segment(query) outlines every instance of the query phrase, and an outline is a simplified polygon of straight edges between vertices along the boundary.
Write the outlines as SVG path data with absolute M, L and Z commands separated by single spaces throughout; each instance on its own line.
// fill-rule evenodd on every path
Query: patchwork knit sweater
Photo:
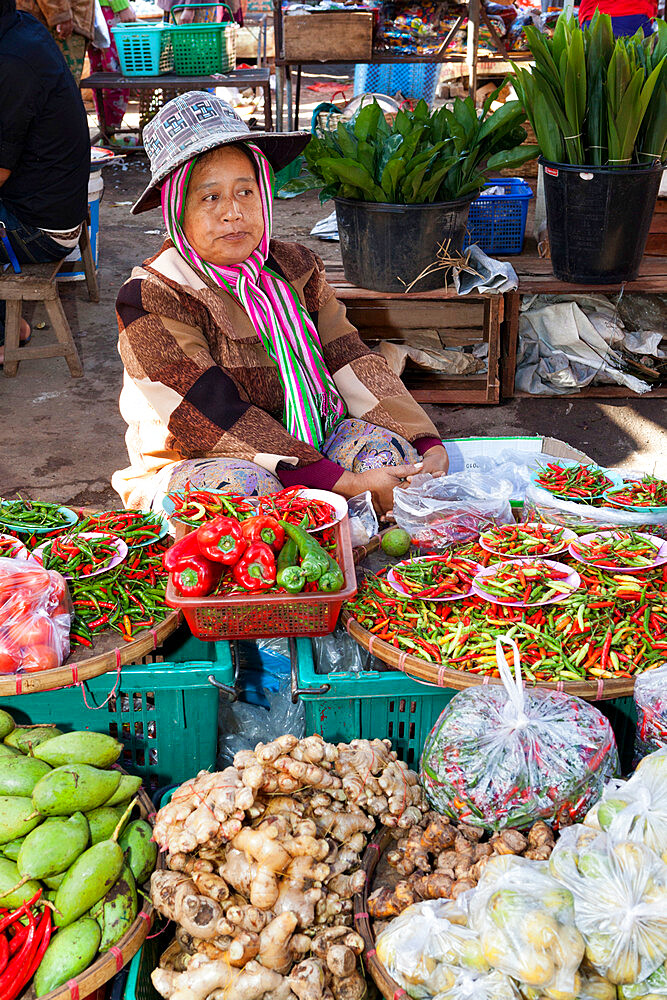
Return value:
M 156 474 L 165 486 L 169 467 L 184 459 L 211 457 L 250 460 L 276 475 L 284 483 L 331 489 L 344 470 L 309 445 L 291 436 L 281 422 L 285 396 L 281 378 L 240 304 L 231 295 L 204 279 L 180 257 L 172 243 L 166 240 L 159 254 L 135 269 L 118 294 L 119 351 L 125 368 L 119 408 L 128 425 L 126 440 L 131 466 L 114 474 L 111 482 L 128 507 L 149 507 L 157 491 Z M 345 309 L 326 280 L 322 260 L 302 245 L 271 241 L 268 265 L 291 283 L 314 322 L 320 336 L 324 359 L 351 417 L 361 418 L 403 435 L 422 453 L 439 441 L 436 428 L 381 357 L 372 353 L 346 318 Z

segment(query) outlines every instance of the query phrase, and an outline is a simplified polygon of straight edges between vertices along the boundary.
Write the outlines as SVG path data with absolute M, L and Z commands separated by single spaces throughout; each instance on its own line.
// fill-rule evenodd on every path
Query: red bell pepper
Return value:
M 285 539 L 285 533 L 277 519 L 270 515 L 258 515 L 244 521 L 242 525 L 243 536 L 249 544 L 255 541 L 261 541 L 270 546 L 276 552 L 282 549 Z
M 200 597 L 209 595 L 217 586 L 222 572 L 222 564 L 212 562 L 201 555 L 192 557 L 173 572 L 173 583 L 180 594 L 189 597 Z
M 200 552 L 208 559 L 230 566 L 234 565 L 242 555 L 247 545 L 239 522 L 231 517 L 221 515 L 198 528 L 196 534 Z
M 272 587 L 276 579 L 276 568 L 274 554 L 270 546 L 261 541 L 255 541 L 250 544 L 241 558 L 234 566 L 232 570 L 234 578 L 239 585 L 248 591 L 266 590 Z
M 195 532 L 191 532 L 179 540 L 166 551 L 163 556 L 163 564 L 165 569 L 172 572 L 178 569 L 193 557 L 201 555 Z

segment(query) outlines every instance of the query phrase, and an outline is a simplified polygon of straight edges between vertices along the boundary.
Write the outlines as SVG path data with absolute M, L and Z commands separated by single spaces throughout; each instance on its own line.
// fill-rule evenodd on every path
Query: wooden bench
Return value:
M 68 320 L 63 309 L 56 279 L 63 261 L 41 264 L 23 264 L 21 273 L 16 274 L 11 267 L 0 273 L 0 299 L 6 302 L 5 336 L 3 373 L 7 377 L 16 376 L 19 361 L 41 358 L 64 357 L 74 378 L 83 376 L 83 369 Z M 31 344 L 21 347 L 19 340 L 22 305 L 24 301 L 42 302 L 57 338 L 56 342 L 40 346 Z M 87 225 L 83 225 L 79 243 L 89 297 L 92 301 L 99 302 L 99 290 Z

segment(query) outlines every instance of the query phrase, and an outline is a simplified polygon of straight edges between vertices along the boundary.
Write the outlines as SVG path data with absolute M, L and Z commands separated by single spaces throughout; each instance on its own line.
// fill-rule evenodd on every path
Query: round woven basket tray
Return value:
M 135 921 L 123 937 L 108 951 L 98 956 L 95 962 L 79 975 L 55 990 L 43 995 L 39 1000 L 82 1000 L 94 992 L 114 977 L 133 957 L 140 948 L 147 936 L 153 919 L 153 908 L 148 896 L 142 895 L 143 905 Z M 145 791 L 142 788 L 138 794 L 138 806 L 142 817 L 152 824 L 154 813 L 154 806 Z M 34 990 L 31 986 L 22 996 L 20 1000 L 31 1000 L 35 997 Z M 165 863 L 163 855 L 158 853 L 157 868 L 163 868 Z
M 0 675 L 0 696 L 6 697 L 73 686 L 113 670 L 119 670 L 123 665 L 139 662 L 143 657 L 152 652 L 174 632 L 182 620 L 181 611 L 169 609 L 166 618 L 154 627 L 139 630 L 132 641 L 118 643 L 119 633 L 111 628 L 96 634 L 94 649 L 78 645 L 61 666 L 54 669 L 31 673 Z M 79 517 L 100 512 L 89 508 L 77 509 Z
M 390 643 L 380 639 L 364 628 L 344 605 L 341 615 L 341 621 L 350 636 L 362 647 L 392 668 L 401 671 L 419 681 L 437 686 L 460 690 L 482 684 L 501 684 L 500 679 L 466 672 L 448 667 L 444 664 L 437 665 L 406 651 L 400 651 Z M 538 682 L 540 687 L 560 690 L 590 701 L 596 701 L 632 695 L 634 691 L 635 677 L 630 678 L 604 679 L 575 682 Z M 376 535 L 367 545 L 355 548 L 355 563 L 360 563 L 379 548 L 381 537 Z

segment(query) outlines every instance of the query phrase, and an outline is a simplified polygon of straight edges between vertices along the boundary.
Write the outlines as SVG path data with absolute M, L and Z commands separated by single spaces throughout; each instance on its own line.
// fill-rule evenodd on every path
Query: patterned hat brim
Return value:
M 197 156 L 221 146 L 247 141 L 257 145 L 267 157 L 276 173 L 291 163 L 305 148 L 312 137 L 310 132 L 284 132 L 278 133 L 256 132 L 230 134 L 225 138 L 221 138 L 219 134 L 202 137 L 200 141 L 192 144 L 170 163 L 167 168 L 152 179 L 131 209 L 131 213 L 135 215 L 160 206 L 160 189 L 163 182 L 175 169 Z

